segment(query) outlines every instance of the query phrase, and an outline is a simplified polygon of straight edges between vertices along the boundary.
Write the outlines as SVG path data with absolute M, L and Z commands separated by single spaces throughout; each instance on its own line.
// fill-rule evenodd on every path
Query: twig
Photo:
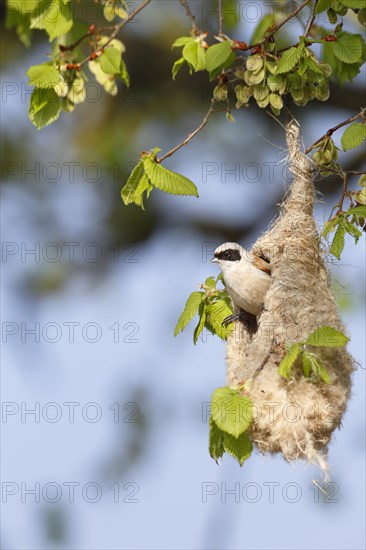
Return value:
M 265 36 L 265 38 L 260 42 L 262 42 L 269 39 L 273 37 L 275 33 L 291 19 L 297 15 L 311 0 L 305 0 L 305 2 L 304 2 L 284 19 L 274 27 L 271 31 L 269 35 Z
M 315 19 L 315 14 L 316 10 L 319 0 L 315 0 L 311 13 L 304 32 L 304 36 L 307 38 L 311 30 L 311 28 Z
M 96 51 L 91 54 L 98 54 L 95 56 L 101 55 L 103 51 L 112 41 L 118 34 L 123 27 L 130 21 L 143 9 L 152 1 L 150 0 L 144 0 L 128 17 L 116 25 L 115 25 L 112 33 L 107 41 L 103 46 L 103 47 Z M 89 61 L 91 56 L 90 55 L 84 59 L 79 63 L 77 64 L 79 68 Z
M 340 212 L 342 211 L 344 199 L 347 193 L 348 175 L 345 173 L 342 174 L 343 179 L 343 183 L 342 194 L 338 204 L 338 212 Z
M 366 108 L 361 108 L 360 112 L 346 120 L 340 123 L 334 127 L 330 129 L 321 137 L 315 142 L 305 150 L 305 154 L 307 154 L 313 149 L 319 145 L 324 139 L 331 137 L 334 132 L 344 126 L 347 125 L 361 117 L 361 118 L 365 118 L 365 114 Z
M 218 0 L 218 15 L 219 27 L 219 31 L 218 35 L 221 36 L 222 36 L 223 32 L 223 13 L 222 4 L 222 0 Z
M 187 15 L 191 21 L 192 23 L 192 27 L 194 31 L 196 34 L 200 34 L 200 30 L 197 26 L 196 21 L 196 19 L 191 10 L 187 2 L 187 0 L 180 0 L 181 5 L 184 7 Z
M 199 126 L 193 132 L 189 134 L 185 140 L 175 147 L 169 151 L 159 159 L 155 159 L 157 163 L 160 163 L 172 155 L 181 148 L 189 143 L 207 124 L 210 117 L 213 113 L 226 111 L 226 109 L 214 109 L 214 99 L 212 98 L 210 107 L 208 111 Z

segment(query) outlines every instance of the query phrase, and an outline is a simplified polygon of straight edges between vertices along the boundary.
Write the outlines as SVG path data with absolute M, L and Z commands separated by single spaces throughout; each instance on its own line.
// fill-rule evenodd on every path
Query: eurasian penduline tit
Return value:
M 217 262 L 221 270 L 227 291 L 233 303 L 234 307 L 239 308 L 245 312 L 257 317 L 262 311 L 265 296 L 271 284 L 270 268 L 270 264 L 263 259 L 246 250 L 239 243 L 227 242 L 221 245 L 215 250 L 213 259 L 210 262 Z M 228 323 L 238 319 L 245 319 L 245 313 L 230 316 L 223 322 Z

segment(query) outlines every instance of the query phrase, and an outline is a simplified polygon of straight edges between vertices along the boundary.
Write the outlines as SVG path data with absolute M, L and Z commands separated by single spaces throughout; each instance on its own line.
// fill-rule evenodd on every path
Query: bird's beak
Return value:
M 215 257 L 213 257 L 210 261 L 210 263 L 217 263 L 218 261 L 219 260 Z

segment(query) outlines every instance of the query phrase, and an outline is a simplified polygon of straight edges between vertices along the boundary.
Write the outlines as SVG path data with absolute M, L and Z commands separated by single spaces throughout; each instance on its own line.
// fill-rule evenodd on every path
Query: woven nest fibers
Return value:
M 351 384 L 351 375 L 354 369 L 353 357 L 344 349 L 332 347 L 316 348 L 317 356 L 329 373 L 330 383 L 321 382 L 314 383 L 305 378 L 301 368 L 294 368 L 292 377 L 288 380 L 281 377 L 278 372 L 278 366 L 283 356 L 285 343 L 303 342 L 315 329 L 326 325 L 345 333 L 329 283 L 329 279 L 319 247 L 319 236 L 313 216 L 314 194 L 312 167 L 308 158 L 299 151 L 299 127 L 292 120 L 286 128 L 286 134 L 289 151 L 289 166 L 293 176 L 291 188 L 281 207 L 279 216 L 267 233 L 260 237 L 252 250 L 270 261 L 272 282 L 266 297 L 263 312 L 258 319 L 258 327 L 255 333 L 248 330 L 245 324 L 238 321 L 227 343 L 227 385 L 233 387 L 246 381 L 244 392 L 252 399 L 254 420 L 248 433 L 257 449 L 263 453 L 280 453 L 289 461 L 303 459 L 319 465 L 324 472 L 327 467 L 327 449 L 332 433 L 340 424 L 350 396 Z

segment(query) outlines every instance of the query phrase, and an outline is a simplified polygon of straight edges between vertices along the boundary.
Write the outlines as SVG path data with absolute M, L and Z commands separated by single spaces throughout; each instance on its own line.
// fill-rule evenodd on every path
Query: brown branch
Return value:
M 222 36 L 223 32 L 223 13 L 222 4 L 222 0 L 218 0 L 218 13 L 219 31 L 219 36 Z
M 181 148 L 189 143 L 206 125 L 211 115 L 217 112 L 222 112 L 227 110 L 225 109 L 214 109 L 214 104 L 215 100 L 212 98 L 210 107 L 208 111 L 199 126 L 193 132 L 189 134 L 185 140 L 165 154 L 160 159 L 156 159 L 156 163 L 160 163 L 172 155 Z
M 339 201 L 335 207 L 333 208 L 338 208 L 337 213 L 336 215 L 341 212 L 342 212 L 344 199 L 347 193 L 348 176 L 347 174 L 343 172 L 342 176 L 343 178 L 343 185 L 341 197 Z
M 305 154 L 307 154 L 313 149 L 319 145 L 324 139 L 331 137 L 334 132 L 342 127 L 351 123 L 360 118 L 364 119 L 365 118 L 365 114 L 366 108 L 361 108 L 360 112 L 346 120 L 340 123 L 334 127 L 330 129 L 321 137 L 315 142 L 305 150 Z
M 316 10 L 319 0 L 315 0 L 310 16 L 305 29 L 304 34 L 303 36 L 308 37 L 309 33 L 310 35 L 311 28 L 314 22 L 315 18 L 315 14 Z
M 272 29 L 269 35 L 265 36 L 265 37 L 261 42 L 261 43 L 273 37 L 275 33 L 291 19 L 297 16 L 297 14 L 312 0 L 305 0 L 303 3 L 284 19 L 274 27 Z
M 196 23 L 196 19 L 191 10 L 187 2 L 187 0 L 180 0 L 181 5 L 183 6 L 185 10 L 187 15 L 191 21 L 192 25 L 192 29 L 193 29 L 196 35 L 201 34 L 201 32 Z
M 123 27 L 129 22 L 143 9 L 152 1 L 150 0 L 144 0 L 128 17 L 113 27 L 114 29 L 110 36 L 108 40 L 103 46 L 103 47 L 96 51 L 91 52 L 91 54 L 80 62 L 78 65 L 79 68 L 89 61 L 92 55 L 94 56 L 93 58 L 97 57 L 102 54 L 104 50 L 112 41 L 118 34 Z

